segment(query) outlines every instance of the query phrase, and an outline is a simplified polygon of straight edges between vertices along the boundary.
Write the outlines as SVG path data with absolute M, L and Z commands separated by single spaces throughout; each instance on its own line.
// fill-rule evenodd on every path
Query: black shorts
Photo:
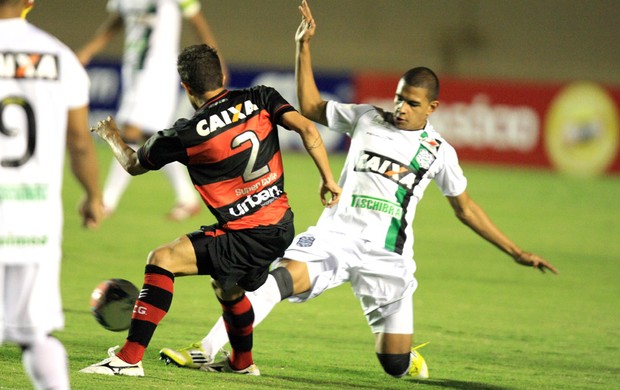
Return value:
M 269 267 L 272 262 L 283 255 L 286 248 L 291 244 L 295 234 L 292 214 L 289 210 L 281 222 L 275 225 L 258 227 L 250 229 L 238 230 L 225 230 L 218 224 L 207 226 L 202 226 L 200 230 L 188 234 L 196 255 L 199 275 L 211 275 L 223 289 L 227 290 L 237 285 L 247 291 L 253 291 L 260 287 L 266 280 L 269 272 Z

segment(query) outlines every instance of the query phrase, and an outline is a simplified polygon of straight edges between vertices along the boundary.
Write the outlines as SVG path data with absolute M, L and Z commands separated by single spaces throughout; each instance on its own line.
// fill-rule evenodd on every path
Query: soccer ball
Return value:
M 91 311 L 97 322 L 105 328 L 111 331 L 122 331 L 128 329 L 130 325 L 134 305 L 139 293 L 137 287 L 127 280 L 121 279 L 110 279 L 101 282 L 92 292 L 90 302 Z

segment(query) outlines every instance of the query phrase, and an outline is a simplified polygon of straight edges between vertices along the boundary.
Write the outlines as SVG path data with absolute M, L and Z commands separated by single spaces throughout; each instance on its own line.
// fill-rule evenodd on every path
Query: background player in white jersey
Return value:
M 303 17 L 296 34 L 297 50 L 296 77 L 300 111 L 310 119 L 350 136 L 351 143 L 339 182 L 342 192 L 339 203 L 324 210 L 316 225 L 296 237 L 263 286 L 248 296 L 253 305 L 256 326 L 280 300 L 287 298 L 295 302 L 302 302 L 317 296 L 326 290 L 349 281 L 360 302 L 375 338 L 375 352 L 385 372 L 395 377 L 401 377 L 407 374 L 417 378 L 428 378 L 428 367 L 419 353 L 411 349 L 413 340 L 413 294 L 417 286 L 414 273 L 412 224 L 417 205 L 431 180 L 435 181 L 460 220 L 482 237 L 510 256 L 516 263 L 556 273 L 556 268 L 536 254 L 525 252 L 500 231 L 466 191 L 467 182 L 459 165 L 455 149 L 443 139 L 427 120 L 438 106 L 439 80 L 429 68 L 419 67 L 406 71 L 396 87 L 394 111 L 389 113 L 367 104 L 344 104 L 322 100 L 313 76 L 309 43 L 315 32 L 316 26 L 305 0 L 300 7 Z M 162 359 L 184 367 L 198 368 L 201 361 L 210 360 L 227 341 L 221 319 L 202 342 L 180 350 L 165 348 L 160 351 Z
M 61 306 L 60 281 L 61 244 L 63 217 L 61 191 L 66 145 L 69 152 L 72 171 L 85 191 L 86 197 L 80 208 L 85 227 L 96 227 L 102 215 L 101 194 L 98 185 L 98 172 L 94 144 L 88 129 L 88 76 L 72 51 L 54 37 L 30 24 L 19 15 L 34 4 L 32 0 L 0 0 L 0 343 L 5 341 L 17 344 L 22 348 L 23 364 L 36 389 L 69 389 L 66 353 L 64 347 L 50 332 L 64 328 L 64 319 Z
M 176 69 L 176 60 L 179 49 L 183 17 L 189 21 L 198 39 L 202 42 L 217 48 L 216 40 L 208 23 L 202 13 L 199 0 L 109 0 L 107 6 L 110 15 L 98 29 L 94 37 L 78 52 L 78 56 L 84 65 L 88 64 L 94 55 L 101 51 L 116 35 L 124 29 L 125 35 L 122 74 L 122 97 L 116 118 L 121 127 L 124 139 L 130 144 L 137 145 L 141 143 L 156 131 L 171 126 L 176 117 L 179 102 L 180 82 Z M 200 209 L 199 200 L 183 166 L 179 164 L 170 164 L 162 169 L 171 184 L 175 195 L 175 204 L 167 216 L 173 220 L 182 220 L 198 213 Z M 111 214 L 117 207 L 121 197 L 131 178 L 114 159 L 104 186 L 104 204 L 106 214 Z M 224 66 L 225 77 L 227 72 Z

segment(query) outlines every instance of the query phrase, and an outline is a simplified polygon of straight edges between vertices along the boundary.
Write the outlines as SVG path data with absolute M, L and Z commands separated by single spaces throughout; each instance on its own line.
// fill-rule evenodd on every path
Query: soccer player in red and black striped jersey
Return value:
M 324 205 L 329 206 L 337 202 L 341 191 L 333 177 L 322 140 L 314 124 L 300 114 L 273 88 L 261 86 L 240 90 L 229 90 L 223 87 L 222 69 L 216 50 L 204 44 L 187 47 L 178 57 L 177 68 L 188 97 L 196 112 L 193 118 L 178 120 L 172 128 L 160 131 L 135 152 L 122 139 L 112 117 L 100 122 L 92 129 L 109 144 L 115 156 L 127 172 L 136 175 L 159 169 L 169 163 L 176 161 L 186 165 L 194 185 L 217 220 L 215 225 L 202 227 L 154 250 L 149 254 L 143 287 L 134 308 L 134 313 L 126 342 L 117 354 L 112 347 L 106 360 L 85 368 L 81 372 L 114 375 L 144 376 L 141 360 L 158 323 L 165 315 L 172 301 L 174 276 L 211 275 L 214 289 L 223 309 L 223 315 L 233 352 L 220 370 L 251 375 L 260 375 L 252 359 L 253 308 L 243 291 L 254 291 L 265 282 L 272 261 L 282 255 L 294 237 L 293 215 L 284 188 L 284 175 L 277 129 L 277 124 L 296 132 L 302 137 L 305 148 L 313 159 L 321 175 L 320 197 Z

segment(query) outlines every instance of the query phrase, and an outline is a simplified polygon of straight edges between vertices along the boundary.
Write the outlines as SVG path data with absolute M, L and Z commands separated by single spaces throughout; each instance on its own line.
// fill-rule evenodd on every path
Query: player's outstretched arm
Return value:
M 558 275 L 557 269 L 550 263 L 538 255 L 524 251 L 504 234 L 491 220 L 485 212 L 465 191 L 461 194 L 455 197 L 448 197 L 448 200 L 459 220 L 469 227 L 479 235 L 512 257 L 516 263 L 526 266 L 530 266 L 544 273 L 548 270 Z
M 522 265 L 532 267 L 539 270 L 544 273 L 548 270 L 555 274 L 559 274 L 559 271 L 550 263 L 538 255 L 533 253 L 527 252 L 521 252 L 521 254 L 514 258 L 515 262 Z
M 105 48 L 114 37 L 122 30 L 124 23 L 122 17 L 117 13 L 113 13 L 107 18 L 97 30 L 94 36 L 80 49 L 76 53 L 77 56 L 82 65 L 87 65 L 95 55 Z
M 99 121 L 96 125 L 91 128 L 91 132 L 98 134 L 111 148 L 114 156 L 125 170 L 133 176 L 142 174 L 148 172 L 139 162 L 136 151 L 126 144 L 122 138 L 118 127 L 112 117 L 110 115 L 107 119 Z
M 328 159 L 328 155 L 321 136 L 316 127 L 311 121 L 295 111 L 291 111 L 284 114 L 282 118 L 284 124 L 290 129 L 297 132 L 301 136 L 305 148 L 312 158 L 319 171 L 321 178 L 321 184 L 320 191 L 321 201 L 324 206 L 330 207 L 338 202 L 341 193 L 341 189 L 334 179 Z
M 81 203 L 79 207 L 79 211 L 82 216 L 83 222 L 83 226 L 89 228 L 96 228 L 99 224 L 103 215 L 103 207 L 102 196 L 99 184 L 99 172 L 97 159 L 93 140 L 88 130 L 88 106 L 70 109 L 68 113 L 67 132 L 67 147 L 71 170 L 85 192 L 85 198 Z
M 314 78 L 311 60 L 310 41 L 315 34 L 316 24 L 306 1 L 304 0 L 299 7 L 302 16 L 302 20 L 295 35 L 296 45 L 296 62 L 295 75 L 297 95 L 301 112 L 305 117 L 327 126 L 326 111 L 327 102 L 322 99 Z

